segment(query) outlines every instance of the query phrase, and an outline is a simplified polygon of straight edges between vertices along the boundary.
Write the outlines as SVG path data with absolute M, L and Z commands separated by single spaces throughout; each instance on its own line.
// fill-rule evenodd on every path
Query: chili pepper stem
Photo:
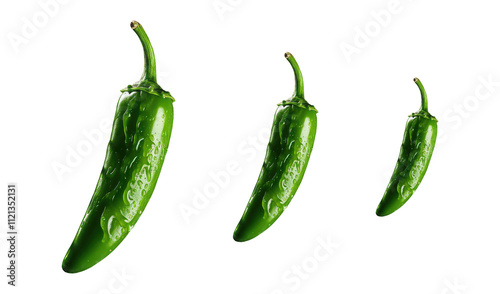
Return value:
M 141 42 L 144 52 L 144 71 L 142 75 L 141 80 L 146 80 L 155 82 L 157 81 L 156 70 L 156 64 L 154 52 L 149 39 L 144 29 L 140 23 L 136 21 L 132 21 L 130 25 L 139 38 Z
M 288 60 L 292 67 L 294 72 L 295 78 L 295 91 L 294 96 L 302 98 L 304 98 L 304 86 L 302 74 L 298 64 L 294 57 L 291 53 L 287 52 L 286 52 L 284 56 Z
M 425 90 L 421 82 L 418 78 L 414 78 L 414 81 L 417 85 L 420 91 L 421 95 L 421 111 L 429 112 L 428 111 L 428 104 L 427 95 Z

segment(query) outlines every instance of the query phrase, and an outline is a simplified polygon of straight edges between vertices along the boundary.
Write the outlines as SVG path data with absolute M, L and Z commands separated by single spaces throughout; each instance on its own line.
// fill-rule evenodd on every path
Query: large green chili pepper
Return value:
M 427 96 L 424 88 L 419 79 L 415 78 L 414 80 L 420 90 L 421 96 L 421 108 L 419 112 L 411 114 L 406 124 L 404 136 L 397 163 L 385 193 L 375 213 L 379 216 L 385 216 L 391 214 L 405 204 L 416 190 L 421 182 L 427 170 L 434 149 L 437 136 L 437 119 L 428 112 L 428 105 Z
M 156 82 L 156 63 L 152 46 L 142 26 L 138 22 L 132 21 L 131 27 L 139 37 L 144 51 L 144 73 L 138 82 L 122 90 L 122 94 L 117 105 L 111 136 L 107 149 L 105 160 L 95 191 L 72 244 L 65 256 L 62 266 L 63 270 L 69 273 L 75 273 L 88 269 L 109 255 L 124 239 L 133 227 L 143 212 L 152 194 L 160 174 L 169 143 L 173 121 L 173 98 L 169 92 L 163 90 Z
M 233 237 L 235 241 L 243 242 L 254 238 L 270 227 L 280 216 L 293 198 L 303 178 L 314 143 L 317 125 L 316 108 L 305 100 L 302 74 L 296 61 L 288 51 L 285 56 L 292 66 L 295 77 L 295 92 L 292 98 L 283 101 L 279 104 L 275 114 L 265 158 L 258 180 L 242 217 L 235 230 Z

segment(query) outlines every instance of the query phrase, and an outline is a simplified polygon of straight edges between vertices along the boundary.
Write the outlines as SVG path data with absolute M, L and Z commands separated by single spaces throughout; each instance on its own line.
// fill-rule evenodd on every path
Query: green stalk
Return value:
M 304 98 L 304 87 L 302 74 L 299 67 L 297 62 L 291 53 L 287 52 L 285 54 L 285 58 L 288 60 L 292 67 L 294 72 L 295 78 L 295 90 L 294 95 L 295 97 Z
M 417 85 L 420 91 L 421 95 L 421 111 L 429 112 L 428 111 L 428 104 L 427 95 L 425 90 L 422 84 L 418 78 L 414 78 L 414 81 Z
M 141 80 L 146 80 L 150 81 L 155 82 L 157 81 L 156 70 L 156 64 L 154 52 L 149 39 L 144 29 L 141 24 L 136 21 L 132 21 L 130 25 L 139 38 L 141 42 L 144 52 L 144 71 L 142 75 Z

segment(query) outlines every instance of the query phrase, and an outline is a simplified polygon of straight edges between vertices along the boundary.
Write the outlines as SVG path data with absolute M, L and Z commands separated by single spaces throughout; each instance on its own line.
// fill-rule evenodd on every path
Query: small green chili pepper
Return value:
M 156 83 L 156 63 L 152 46 L 142 26 L 134 20 L 130 25 L 138 36 L 143 46 L 145 63 L 144 72 L 140 81 L 123 89 L 116 110 L 110 141 L 108 145 L 105 160 L 95 191 L 72 244 L 66 254 L 62 264 L 63 270 L 69 273 L 75 273 L 88 269 L 109 255 L 124 239 L 136 223 L 143 212 L 152 194 L 160 174 L 169 143 L 173 121 L 173 97 Z
M 290 202 L 298 189 L 304 175 L 314 143 L 317 125 L 316 108 L 305 100 L 302 74 L 296 61 L 288 51 L 285 56 L 292 66 L 295 77 L 295 93 L 289 100 L 285 100 L 279 104 L 275 114 L 265 158 L 258 180 L 242 217 L 234 232 L 233 239 L 240 242 L 249 240 L 257 236 L 267 229 L 278 219 Z
M 405 204 L 416 190 L 421 182 L 427 170 L 434 149 L 437 136 L 437 119 L 428 112 L 428 105 L 427 96 L 424 88 L 419 79 L 415 78 L 414 81 L 420 89 L 421 97 L 421 108 L 419 112 L 411 114 L 406 124 L 404 136 L 397 163 L 394 171 L 384 195 L 375 213 L 379 216 L 385 216 L 391 214 Z

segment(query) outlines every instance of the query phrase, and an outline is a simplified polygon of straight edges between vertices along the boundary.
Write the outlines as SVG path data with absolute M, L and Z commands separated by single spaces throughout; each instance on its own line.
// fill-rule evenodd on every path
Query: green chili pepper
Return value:
M 143 212 L 152 194 L 158 179 L 168 147 L 173 123 L 173 97 L 156 83 L 156 63 L 152 46 L 142 26 L 138 22 L 132 21 L 131 27 L 139 37 L 144 51 L 144 73 L 138 82 L 123 89 L 116 110 L 110 141 L 108 145 L 104 164 L 95 191 L 72 244 L 66 254 L 62 264 L 63 270 L 69 273 L 75 273 L 88 269 L 109 255 L 124 239 L 133 227 Z
M 305 100 L 302 74 L 296 61 L 288 51 L 285 56 L 292 66 L 295 77 L 295 92 L 292 98 L 283 101 L 279 104 L 275 114 L 265 158 L 258 180 L 242 217 L 235 230 L 233 237 L 235 241 L 243 242 L 252 239 L 266 230 L 278 219 L 290 202 L 298 189 L 304 175 L 314 143 L 317 125 L 316 108 Z
M 411 114 L 406 124 L 404 136 L 397 163 L 394 171 L 384 195 L 375 213 L 379 216 L 385 216 L 391 214 L 405 204 L 416 190 L 421 182 L 427 170 L 434 149 L 437 136 L 437 119 L 428 112 L 428 105 L 427 96 L 424 88 L 419 79 L 415 78 L 414 81 L 420 89 L 421 97 L 421 108 L 419 112 Z

